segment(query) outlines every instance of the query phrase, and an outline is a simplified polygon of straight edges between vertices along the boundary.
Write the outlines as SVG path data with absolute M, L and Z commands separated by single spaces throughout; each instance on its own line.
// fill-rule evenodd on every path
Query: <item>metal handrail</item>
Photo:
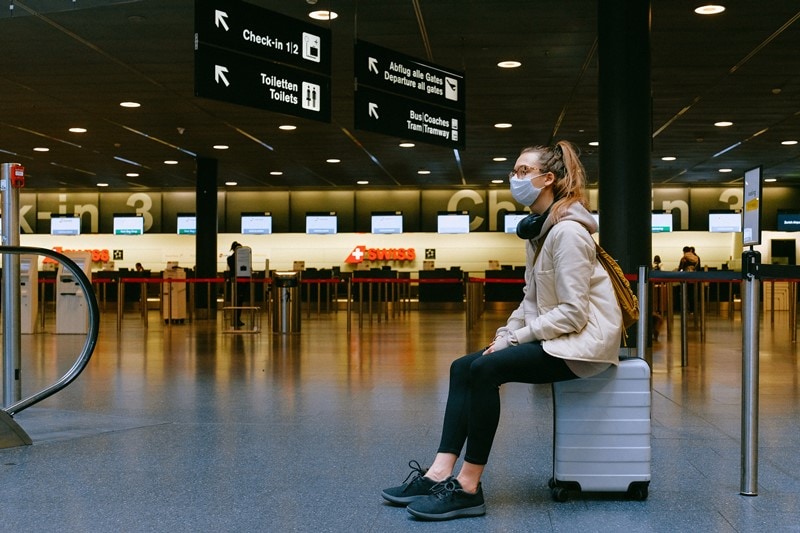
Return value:
M 1 410 L 12 416 L 33 405 L 53 395 L 74 381 L 86 367 L 96 346 L 99 333 L 100 316 L 98 304 L 93 290 L 91 281 L 77 264 L 67 256 L 51 250 L 33 247 L 11 246 L 0 246 L 0 251 L 4 254 L 32 254 L 46 256 L 56 260 L 64 266 L 74 275 L 82 289 L 88 304 L 89 324 L 86 340 L 80 355 L 70 369 L 56 382 L 42 390 Z

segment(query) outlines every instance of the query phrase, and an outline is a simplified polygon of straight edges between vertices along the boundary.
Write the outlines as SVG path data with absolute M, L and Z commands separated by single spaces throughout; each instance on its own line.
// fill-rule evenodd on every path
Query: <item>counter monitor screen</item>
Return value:
M 516 211 L 514 212 L 509 212 L 505 213 L 504 218 L 504 233 L 516 234 L 516 229 L 519 222 L 530 214 L 529 212 L 521 211 Z
M 737 233 L 742 231 L 742 215 L 740 211 L 722 210 L 711 210 L 709 213 L 709 217 L 708 222 L 709 232 Z
M 398 234 L 403 233 L 403 219 L 402 212 L 399 211 L 393 212 L 372 212 L 371 217 L 371 233 L 376 234 Z
M 76 214 L 71 215 L 61 214 L 51 214 L 51 235 L 79 235 L 81 222 L 80 216 Z
M 439 212 L 437 216 L 437 233 L 442 234 L 456 234 L 469 233 L 470 218 L 468 212 Z
M 777 215 L 777 231 L 800 231 L 800 210 L 779 209 Z
M 260 212 L 258 213 L 242 213 L 241 218 L 241 234 L 272 234 L 272 217 L 270 212 Z
M 194 213 L 179 213 L 177 216 L 177 234 L 182 235 L 196 235 L 196 217 Z
M 673 232 L 673 218 L 672 213 L 657 213 L 652 213 L 651 232 L 654 233 Z
M 306 234 L 337 234 L 337 216 L 335 212 L 326 212 L 324 213 L 306 213 Z
M 142 235 L 144 232 L 144 216 L 137 214 L 114 214 L 113 219 L 113 235 Z

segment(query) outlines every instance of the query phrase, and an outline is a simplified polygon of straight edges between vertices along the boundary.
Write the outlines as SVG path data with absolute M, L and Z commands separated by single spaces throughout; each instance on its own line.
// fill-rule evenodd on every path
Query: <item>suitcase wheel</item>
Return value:
M 648 482 L 633 482 L 629 487 L 627 493 L 629 498 L 639 501 L 643 501 L 647 499 L 648 495 Z
M 551 495 L 553 500 L 559 502 L 567 502 L 569 495 L 568 490 L 562 487 L 555 486 L 551 488 Z

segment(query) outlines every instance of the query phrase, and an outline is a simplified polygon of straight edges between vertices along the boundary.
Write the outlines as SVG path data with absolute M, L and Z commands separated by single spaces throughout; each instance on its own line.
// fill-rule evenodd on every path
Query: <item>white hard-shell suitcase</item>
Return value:
M 651 473 L 651 393 L 650 368 L 642 358 L 620 360 L 619 366 L 611 368 L 596 376 L 553 384 L 554 419 L 554 450 L 553 477 L 550 481 L 553 499 L 565 502 L 570 491 L 611 492 L 624 492 L 633 499 L 642 500 L 647 499 Z

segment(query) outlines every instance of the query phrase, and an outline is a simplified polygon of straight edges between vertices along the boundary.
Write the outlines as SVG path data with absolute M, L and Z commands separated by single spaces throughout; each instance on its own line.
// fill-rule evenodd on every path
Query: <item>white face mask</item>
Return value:
M 510 178 L 510 191 L 514 199 L 521 204 L 529 207 L 533 205 L 538 198 L 542 190 L 542 188 L 535 187 L 532 182 L 534 178 L 547 174 L 543 173 L 535 176 L 523 178 L 514 177 Z

